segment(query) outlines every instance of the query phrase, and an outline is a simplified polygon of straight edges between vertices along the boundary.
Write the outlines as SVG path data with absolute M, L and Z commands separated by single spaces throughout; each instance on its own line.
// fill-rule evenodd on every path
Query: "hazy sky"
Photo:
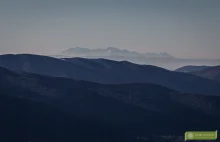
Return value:
M 0 0 L 0 54 L 9 53 L 21 53 L 54 54 L 63 49 L 74 47 L 98 48 L 117 47 L 124 49 L 133 50 L 141 52 L 167 52 L 177 57 L 194 58 L 220 58 L 220 0 Z

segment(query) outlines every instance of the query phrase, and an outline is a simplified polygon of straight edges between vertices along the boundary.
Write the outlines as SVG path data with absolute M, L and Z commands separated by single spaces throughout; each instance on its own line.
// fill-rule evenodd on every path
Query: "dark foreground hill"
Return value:
M 144 82 L 149 83 L 160 85 L 171 89 L 183 92 L 198 93 L 210 95 L 220 95 L 220 83 L 215 81 L 200 77 L 184 73 L 174 72 L 161 68 L 153 66 L 147 65 L 141 65 L 135 64 L 125 61 L 115 61 L 103 59 L 85 59 L 81 58 L 59 59 L 53 58 L 45 56 L 32 55 L 24 54 L 19 55 L 4 55 L 0 56 L 0 65 L 5 67 L 9 69 L 20 70 L 33 73 L 58 77 L 63 77 L 95 82 L 100 83 L 109 84 L 132 83 Z
M 113 85 L 105 85 L 82 81 L 78 81 L 62 78 L 55 78 L 32 74 L 14 71 L 10 71 L 0 67 L 0 131 L 1 135 L 0 138 L 1 142 L 18 142 L 22 141 L 41 142 L 67 142 L 72 141 L 83 142 L 87 141 L 94 142 L 119 142 L 123 141 L 134 142 L 136 141 L 147 142 L 183 141 L 183 135 L 186 130 L 213 130 L 220 129 L 220 97 L 216 96 L 212 96 L 191 94 L 180 93 L 160 86 L 144 83 Z
M 191 72 L 189 73 L 195 75 L 210 79 L 215 80 L 220 82 L 220 66 L 216 66 L 208 68 L 198 71 L 194 72 Z

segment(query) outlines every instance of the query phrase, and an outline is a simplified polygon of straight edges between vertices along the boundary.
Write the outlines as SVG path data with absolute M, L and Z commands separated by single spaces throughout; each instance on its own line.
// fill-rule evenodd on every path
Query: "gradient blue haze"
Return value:
M 117 47 L 124 49 L 133 50 L 140 52 L 167 52 L 177 57 L 186 58 L 220 58 L 220 0 L 0 0 L 0 54 L 11 53 L 24 53 L 47 54 L 54 54 L 63 49 L 74 47 L 98 48 Z

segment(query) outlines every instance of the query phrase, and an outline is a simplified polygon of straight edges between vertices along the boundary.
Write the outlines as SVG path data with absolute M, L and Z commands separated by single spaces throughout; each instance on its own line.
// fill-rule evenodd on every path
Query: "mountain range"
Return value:
M 205 69 L 197 71 L 191 72 L 190 73 L 194 75 L 200 76 L 206 78 L 218 81 L 220 82 L 220 66 L 216 66 L 212 67 L 206 68 Z
M 199 66 L 187 65 L 189 66 L 184 66 L 175 70 L 175 71 L 180 72 L 186 72 L 184 73 L 195 72 L 199 71 L 212 67 L 210 66 Z
M 72 78 L 72 79 L 88 81 L 105 84 L 110 84 L 133 83 L 148 83 L 155 84 L 169 88 L 178 91 L 182 92 L 195 93 L 209 95 L 220 95 L 220 83 L 216 81 L 193 75 L 189 74 L 172 71 L 167 70 L 159 67 L 148 65 L 140 65 L 128 62 L 129 61 L 115 61 L 104 59 L 95 59 L 73 58 L 66 58 L 60 59 L 44 56 L 25 54 L 21 54 L 17 55 L 0 55 L 0 65 L 6 68 L 13 70 L 19 70 L 27 72 L 45 75 L 59 77 Z
M 212 80 L 219 81 L 220 83 L 220 66 L 212 66 L 214 67 L 206 66 L 185 66 L 180 68 L 179 68 L 174 71 L 178 72 L 182 72 L 191 74 L 205 78 L 207 78 Z
M 158 53 L 140 53 L 133 51 L 131 51 L 114 47 L 110 47 L 101 49 L 93 49 L 78 47 L 74 48 L 70 48 L 62 51 L 56 55 L 51 56 L 53 57 L 60 58 L 71 58 L 75 57 L 90 58 L 97 58 L 95 59 L 102 58 L 112 60 L 121 61 L 125 60 L 131 62 L 139 64 L 145 64 L 157 66 L 165 68 L 170 70 L 174 70 L 183 66 L 190 65 L 195 65 L 199 66 L 204 65 L 211 66 L 215 66 L 219 65 L 220 61 L 220 59 L 190 59 L 178 58 L 173 56 L 168 53 L 164 52 Z
M 77 56 L 82 57 L 92 57 L 107 56 L 105 57 L 111 56 L 115 56 L 132 57 L 145 57 L 150 58 L 154 57 L 167 58 L 172 58 L 174 57 L 165 52 L 161 53 L 139 53 L 134 51 L 124 50 L 126 49 L 121 49 L 113 47 L 109 47 L 105 49 L 91 49 L 79 47 L 75 47 L 77 48 L 70 48 L 65 50 L 61 52 L 61 55 L 66 56 L 73 57 Z
M 1 134 L 0 139 L 3 142 L 9 141 L 18 142 L 22 141 L 41 142 L 67 142 L 72 141 L 83 142 L 87 141 L 94 142 L 102 141 L 113 142 L 119 142 L 123 141 L 134 142 L 183 142 L 183 135 L 185 131 L 190 130 L 198 131 L 207 130 L 205 131 L 220 129 L 220 125 L 219 121 L 220 115 L 220 96 L 215 96 L 183 93 L 157 85 L 145 83 L 109 84 L 102 84 L 59 77 L 52 77 L 41 75 L 28 73 L 21 71 L 9 70 L 0 66 L 0 130 Z

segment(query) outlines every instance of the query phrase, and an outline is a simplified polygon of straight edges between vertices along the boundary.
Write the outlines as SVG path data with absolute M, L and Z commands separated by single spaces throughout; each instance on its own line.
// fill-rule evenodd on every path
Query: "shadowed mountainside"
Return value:
M 16 71 L 9 71 L 8 69 L 0 68 L 0 111 L 1 115 L 0 122 L 1 141 L 30 141 L 34 142 L 41 141 L 41 142 L 48 141 L 62 142 L 77 141 L 107 141 L 111 142 L 128 141 L 136 141 L 153 142 L 159 141 L 163 142 L 168 141 L 184 141 L 181 137 L 186 130 L 213 130 L 220 129 L 220 125 L 219 120 L 220 116 L 219 112 L 220 108 L 220 97 L 203 95 L 180 93 L 160 86 L 144 83 L 123 84 L 115 85 L 107 85 L 101 84 L 62 78 L 56 78 Z

